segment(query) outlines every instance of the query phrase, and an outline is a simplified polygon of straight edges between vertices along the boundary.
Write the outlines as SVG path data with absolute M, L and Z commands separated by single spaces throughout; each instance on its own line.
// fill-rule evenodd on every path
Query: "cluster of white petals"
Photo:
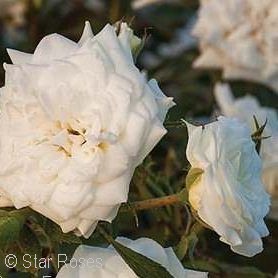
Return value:
M 256 131 L 255 123 L 253 117 L 254 115 L 260 124 L 263 124 L 267 119 L 267 124 L 263 136 L 269 136 L 271 137 L 264 140 L 262 140 L 261 151 L 263 166 L 263 180 L 267 190 L 272 198 L 272 204 L 270 213 L 270 217 L 278 219 L 278 118 L 277 113 L 274 108 L 264 107 L 260 105 L 256 98 L 250 95 L 235 99 L 231 90 L 228 84 L 223 84 L 219 83 L 216 84 L 214 93 L 222 114 L 228 117 L 235 117 L 248 124 L 251 133 Z
M 83 260 L 83 264 L 80 267 L 72 268 L 70 264 L 63 266 L 57 275 L 57 278 L 87 278 L 91 277 L 102 278 L 117 278 L 121 277 L 126 278 L 136 278 L 137 276 L 129 266 L 125 262 L 112 246 L 106 247 L 108 248 L 93 247 L 81 245 L 76 250 L 73 256 L 72 261 L 78 261 Z M 168 272 L 175 278 L 203 278 L 207 277 L 207 273 L 185 269 L 184 268 L 176 256 L 172 248 L 164 248 L 153 240 L 146 238 L 142 238 L 135 240 L 119 237 L 117 241 L 129 248 L 143 255 L 160 264 L 167 269 Z M 86 266 L 86 263 L 89 259 L 96 264 L 91 267 Z
M 270 203 L 268 194 L 267 194 L 261 181 L 261 160 L 255 149 L 255 145 L 251 138 L 249 128 L 238 120 L 231 118 L 219 117 L 218 120 L 205 126 L 195 126 L 188 124 L 189 139 L 186 154 L 192 168 L 202 169 L 203 172 L 199 180 L 190 187 L 189 192 L 189 200 L 192 206 L 197 212 L 199 217 L 216 231 L 220 236 L 220 240 L 229 245 L 233 251 L 245 256 L 253 256 L 263 250 L 263 244 L 261 238 L 268 235 L 268 230 L 264 222 L 264 218 L 268 212 Z
M 78 44 L 56 33 L 43 38 L 32 55 L 13 50 L 8 51 L 13 64 L 5 66 L 6 74 L 5 87 L 1 88 L 0 143 L 1 147 L 0 158 L 0 206 L 14 206 L 19 209 L 28 206 L 59 224 L 64 232 L 74 231 L 78 234 L 87 237 L 93 232 L 99 220 L 111 221 L 115 216 L 121 203 L 127 201 L 130 181 L 135 168 L 148 154 L 166 132 L 163 123 L 167 111 L 173 104 L 172 99 L 165 96 L 159 88 L 155 80 L 148 81 L 145 75 L 140 72 L 134 64 L 131 50 L 133 31 L 123 22 L 119 34 L 109 23 L 95 37 L 88 22 Z
M 201 53 L 194 64 L 195 67 L 214 68 L 218 68 L 223 70 L 224 77 L 230 79 L 241 79 L 250 80 L 263 83 L 270 87 L 278 93 L 278 36 L 277 32 L 278 26 L 278 0 L 266 0 L 262 1 L 252 0 L 201 0 L 199 12 L 199 17 L 193 33 L 200 40 L 200 49 Z

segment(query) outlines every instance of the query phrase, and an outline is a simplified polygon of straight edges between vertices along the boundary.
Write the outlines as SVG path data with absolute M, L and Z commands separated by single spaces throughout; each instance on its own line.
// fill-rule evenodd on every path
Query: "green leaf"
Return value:
M 185 263 L 185 267 L 190 268 L 194 268 L 195 270 L 204 271 L 212 273 L 216 273 L 220 274 L 222 270 L 218 265 L 213 262 L 215 261 L 211 261 L 199 259 L 198 260 L 190 261 Z
M 0 217 L 3 217 L 8 215 L 9 213 L 9 211 L 3 210 L 1 208 L 0 213 Z
M 7 277 L 8 273 L 8 270 L 5 264 L 5 255 L 0 249 L 0 277 Z
M 8 210 L 0 210 L 0 247 L 4 248 L 4 249 L 10 244 L 17 240 L 18 240 L 20 232 L 23 228 L 24 224 L 26 221 L 27 217 L 31 215 L 32 212 L 33 211 L 27 208 L 26 209 L 22 209 L 16 210 L 18 209 Z
M 191 168 L 188 173 L 186 177 L 186 187 L 189 191 L 190 187 L 191 187 L 200 181 L 201 177 L 201 175 L 202 175 L 204 171 L 202 169 L 198 168 Z
M 35 235 L 32 230 L 31 230 L 26 226 L 21 230 L 19 238 L 14 244 L 10 245 L 6 252 L 6 254 L 12 254 L 16 256 L 17 260 L 16 270 L 19 271 L 24 272 L 35 273 L 39 270 L 37 266 L 36 265 L 36 258 L 39 259 L 42 257 L 42 249 Z
M 163 266 L 156 262 L 136 252 L 114 240 L 111 240 L 111 243 L 124 260 L 139 278 L 174 278 Z
M 247 278 L 245 277 L 259 278 L 268 277 L 268 275 L 262 272 L 258 269 L 255 267 L 249 266 L 243 267 L 237 267 L 237 268 L 233 273 L 232 272 L 230 277 L 234 277 L 232 275 L 236 276 L 238 278 Z
M 112 244 L 115 249 L 123 259 L 139 278 L 174 278 L 162 265 L 127 247 L 116 241 L 100 226 L 98 226 L 98 230 L 102 236 L 106 239 L 108 243 Z
M 6 248 L 10 243 L 16 241 L 19 237 L 20 231 L 22 227 L 22 225 L 19 220 L 15 217 L 13 217 L 8 214 L 9 215 L 4 216 L 0 218 L 0 245 L 2 248 Z
M 261 272 L 260 270 L 255 267 L 251 266 L 247 266 L 233 265 L 211 258 L 208 259 L 210 260 L 204 259 L 199 259 L 192 261 L 187 261 L 184 265 L 188 268 L 193 268 L 196 270 L 204 271 L 217 274 L 222 274 L 223 277 L 232 278 L 236 277 L 237 278 L 260 278 L 273 277 L 271 276 L 270 276 L 266 273 Z

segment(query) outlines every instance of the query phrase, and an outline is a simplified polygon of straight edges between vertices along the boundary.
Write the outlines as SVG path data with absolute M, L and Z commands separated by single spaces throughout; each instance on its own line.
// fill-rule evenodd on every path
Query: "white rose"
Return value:
M 190 187 L 189 192 L 189 200 L 192 206 L 197 212 L 200 218 L 215 230 L 220 236 L 220 240 L 229 245 L 234 252 L 250 257 L 264 250 L 261 238 L 268 235 L 268 230 L 263 219 L 267 213 L 269 208 L 269 196 L 265 191 L 261 179 L 261 161 L 255 149 L 255 145 L 251 139 L 248 127 L 241 123 L 237 120 L 223 117 L 219 117 L 217 121 L 204 126 L 195 126 L 188 124 L 189 139 L 186 154 L 192 168 L 198 168 L 204 170 L 199 180 Z
M 259 1 L 249 0 L 200 0 L 201 4 L 199 12 L 199 17 L 193 33 L 200 40 L 200 46 L 201 54 L 194 64 L 196 67 L 215 68 L 223 69 L 225 78 L 232 79 L 246 79 L 264 83 L 273 89 L 278 93 L 278 57 L 277 49 L 278 37 L 277 33 L 278 23 L 278 1 L 274 0 Z
M 261 106 L 255 97 L 251 96 L 247 96 L 236 99 L 234 99 L 232 92 L 228 84 L 222 84 L 218 83 L 215 87 L 215 94 L 216 100 L 224 116 L 231 117 L 235 117 L 248 124 L 251 133 L 256 131 L 255 125 L 253 117 L 255 115 L 261 125 L 267 120 L 267 124 L 263 136 L 272 136 L 264 140 L 262 140 L 261 151 L 263 166 L 263 180 L 267 191 L 271 194 L 272 200 L 271 210 L 269 216 L 272 218 L 278 219 L 278 121 L 277 112 L 271 108 Z
M 87 21 L 81 40 L 77 43 L 57 34 L 44 37 L 37 47 L 33 55 L 19 52 L 15 50 L 8 50 L 14 65 L 5 65 L 6 75 L 6 84 L 1 90 L 0 142 L 1 146 L 0 159 L 0 206 L 12 205 L 19 209 L 28 206 L 59 224 L 64 232 L 74 231 L 87 237 L 93 232 L 99 220 L 111 221 L 116 215 L 120 204 L 127 201 L 130 181 L 135 168 L 153 148 L 166 132 L 162 124 L 168 109 L 173 105 L 173 101 L 162 93 L 155 80 L 147 81 L 145 76 L 134 66 L 130 45 L 129 32 L 122 31 L 118 38 L 114 28 L 108 24 L 101 32 L 94 36 Z
M 87 278 L 91 277 L 104 278 L 116 278 L 120 277 L 127 278 L 136 278 L 137 276 L 129 266 L 125 262 L 112 246 L 106 247 L 108 248 L 93 247 L 81 245 L 76 250 L 72 259 L 73 262 L 82 260 L 84 262 L 82 266 L 74 268 L 69 264 L 63 266 L 57 275 L 57 278 L 67 278 L 71 277 L 78 278 Z M 152 239 L 142 238 L 135 240 L 119 237 L 117 241 L 135 251 L 149 258 L 165 267 L 172 276 L 176 278 L 203 278 L 207 277 L 207 273 L 185 269 L 184 269 L 182 265 L 171 248 L 164 248 Z M 96 263 L 90 267 L 87 265 L 88 260 Z

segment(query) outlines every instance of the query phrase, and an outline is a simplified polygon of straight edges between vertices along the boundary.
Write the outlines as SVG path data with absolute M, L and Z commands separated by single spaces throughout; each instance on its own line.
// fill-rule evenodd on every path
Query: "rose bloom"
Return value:
M 189 189 L 189 200 L 193 208 L 201 219 L 216 231 L 220 236 L 220 240 L 230 245 L 232 250 L 239 254 L 250 257 L 264 250 L 261 238 L 268 235 L 268 230 L 264 222 L 264 218 L 269 209 L 269 196 L 265 191 L 261 179 L 261 161 L 256 151 L 254 142 L 252 141 L 248 127 L 235 119 L 219 117 L 218 120 L 203 127 L 187 124 L 188 128 L 189 138 L 186 154 L 189 161 L 193 169 L 196 168 L 201 169 L 203 172 L 199 178 Z
M 134 64 L 130 45 L 135 42 L 132 30 L 122 23 L 119 35 L 113 26 L 107 24 L 102 31 L 94 37 L 88 21 L 80 41 L 76 43 L 58 34 L 54 34 L 44 37 L 37 47 L 33 55 L 12 50 L 8 51 L 13 64 L 5 65 L 6 75 L 5 87 L 1 88 L 0 142 L 1 146 L 0 159 L 0 206 L 15 206 L 17 209 L 28 206 L 59 224 L 64 232 L 73 231 L 88 238 L 94 230 L 99 220 L 112 221 L 121 203 L 127 201 L 130 181 L 135 169 L 158 142 L 166 132 L 162 124 L 168 109 L 173 105 L 172 99 L 165 96 L 159 88 L 155 80 L 148 81 Z
M 272 203 L 269 217 L 276 219 L 278 219 L 278 118 L 275 109 L 261 106 L 255 97 L 251 96 L 247 96 L 235 99 L 228 84 L 217 83 L 215 87 L 215 97 L 223 115 L 230 117 L 235 117 L 243 122 L 247 123 L 250 129 L 250 133 L 254 133 L 256 130 L 255 123 L 253 118 L 254 114 L 259 123 L 262 124 L 267 120 L 267 124 L 264 131 L 263 136 L 271 136 L 269 138 L 262 140 L 260 153 L 261 153 L 263 165 L 263 179 L 266 189 L 272 198 Z
M 278 26 L 278 0 L 272 0 L 259 1 L 253 0 L 201 0 L 198 21 L 192 33 L 200 40 L 200 55 L 194 63 L 194 67 L 207 68 L 218 68 L 223 70 L 224 77 L 230 79 L 244 79 L 263 83 L 278 92 L 278 36 L 277 32 Z
M 76 250 L 72 259 L 72 265 L 76 262 L 81 261 L 82 263 L 77 267 L 73 267 L 69 264 L 63 266 L 57 275 L 57 278 L 83 278 L 87 277 L 108 278 L 116 278 L 120 277 L 129 278 L 134 278 L 138 277 L 133 271 L 125 262 L 112 246 L 105 248 L 81 245 Z M 127 238 L 119 237 L 118 236 L 117 241 L 129 248 L 141 254 L 162 265 L 174 278 L 203 278 L 207 277 L 207 273 L 185 269 L 184 269 L 182 265 L 171 248 L 164 248 L 152 239 L 142 238 L 135 240 L 131 240 Z M 92 262 L 89 266 L 88 262 Z

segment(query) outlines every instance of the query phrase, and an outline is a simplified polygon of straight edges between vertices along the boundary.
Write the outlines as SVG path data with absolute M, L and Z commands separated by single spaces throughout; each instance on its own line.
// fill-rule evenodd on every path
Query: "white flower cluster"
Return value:
M 13 64 L 5 65 L 6 75 L 5 87 L 1 88 L 0 143 L 1 147 L 0 158 L 0 207 L 13 206 L 19 209 L 28 206 L 59 224 L 64 232 L 74 231 L 87 237 L 93 232 L 99 220 L 111 221 L 116 215 L 120 204 L 127 201 L 130 181 L 135 168 L 153 148 L 166 132 L 163 122 L 168 109 L 174 104 L 171 98 L 167 98 L 159 88 L 155 80 L 148 81 L 145 76 L 134 65 L 131 48 L 138 39 L 134 39 L 132 30 L 123 22 L 118 35 L 113 26 L 108 24 L 101 32 L 94 36 L 88 21 L 80 41 L 76 43 L 58 34 L 49 35 L 43 38 L 32 55 L 12 50 L 8 51 Z
M 278 26 L 278 1 L 274 0 L 266 0 L 262 1 L 252 0 L 201 0 L 198 21 L 192 33 L 200 40 L 200 49 L 201 53 L 194 64 L 195 67 L 214 68 L 218 68 L 223 70 L 224 77 L 230 79 L 240 79 L 251 80 L 263 83 L 270 87 L 278 93 L 278 36 L 277 32 Z
M 230 245 L 233 251 L 242 255 L 250 257 L 264 250 L 261 238 L 268 235 L 268 230 L 264 222 L 264 218 L 268 212 L 269 206 L 269 196 L 265 191 L 261 179 L 261 161 L 256 151 L 255 146 L 251 138 L 249 128 L 235 119 L 219 117 L 217 121 L 203 127 L 187 124 L 188 128 L 189 138 L 186 154 L 192 168 L 201 169 L 203 172 L 199 180 L 192 185 L 189 190 L 189 200 L 192 206 L 197 212 L 200 218 L 215 230 L 220 236 L 220 240 Z
M 247 96 L 236 99 L 234 98 L 231 90 L 228 84 L 217 83 L 215 87 L 215 97 L 223 115 L 230 117 L 235 117 L 248 124 L 251 133 L 256 132 L 255 123 L 253 117 L 254 115 L 261 125 L 267 120 L 267 124 L 263 136 L 271 136 L 263 141 L 262 139 L 261 152 L 263 167 L 263 180 L 267 190 L 272 198 L 272 207 L 269 216 L 278 220 L 278 119 L 277 112 L 271 108 L 261 106 L 255 97 L 251 96 Z
M 85 246 L 78 246 L 73 256 L 73 260 L 78 261 L 81 259 L 86 262 L 89 258 L 93 262 L 98 262 L 98 264 L 93 267 L 89 267 L 85 265 L 82 267 L 71 268 L 69 264 L 64 266 L 58 273 L 57 278 L 83 278 L 87 277 L 108 278 L 117 278 L 121 277 L 126 278 L 136 278 L 137 276 L 130 268 L 112 246 L 105 248 Z M 116 240 L 125 246 L 143 255 L 160 264 L 167 269 L 167 270 L 174 278 L 203 278 L 208 277 L 207 273 L 185 269 L 184 268 L 176 256 L 172 248 L 164 248 L 153 240 L 146 238 L 142 238 L 135 240 L 131 240 L 127 238 L 119 237 Z
M 166 132 L 163 123 L 168 110 L 174 105 L 173 100 L 163 94 L 155 80 L 150 80 L 135 66 L 132 51 L 139 46 L 140 41 L 126 23 L 121 23 L 117 28 L 108 24 L 95 37 L 88 22 L 78 43 L 57 34 L 47 36 L 42 39 L 32 55 L 14 50 L 7 50 L 13 63 L 5 65 L 6 75 L 5 86 L 1 88 L 0 105 L 1 112 L 0 117 L 0 207 L 13 206 L 18 209 L 29 207 L 56 222 L 65 233 L 72 231 L 87 238 L 92 234 L 99 220 L 111 222 L 116 216 L 120 205 L 128 200 L 129 186 L 135 169 L 150 152 Z M 277 190 L 278 159 L 277 154 L 278 123 L 275 111 L 263 107 L 251 96 L 235 101 L 227 85 L 217 84 L 216 89 L 216 98 L 224 115 L 240 119 L 220 117 L 216 121 L 205 126 L 194 126 L 187 123 L 189 139 L 186 154 L 192 168 L 201 170 L 200 177 L 189 187 L 189 202 L 201 220 L 206 223 L 220 235 L 220 240 L 229 245 L 234 252 L 249 257 L 263 251 L 262 237 L 269 235 L 264 219 L 269 209 L 270 202 L 261 180 L 262 173 L 269 192 Z M 259 5 L 253 0 L 202 0 L 199 19 L 193 33 L 200 38 L 202 54 L 194 65 L 222 67 L 227 78 L 245 78 L 263 82 L 278 91 L 278 53 L 277 49 L 278 37 L 275 33 L 278 26 L 278 2 L 267 0 Z M 132 278 L 137 276 L 111 245 L 106 248 L 78 246 L 73 258 L 101 258 L 101 268 L 62 268 L 56 277 L 121 277 Z M 153 240 L 142 238 L 134 241 L 124 238 L 117 238 L 122 244 L 161 264 L 176 278 L 193 277 L 207 277 L 206 273 L 184 269 L 171 248 L 163 248 Z M 266 134 L 273 136 L 262 144 L 263 166 L 251 137 L 253 130 L 253 113 L 262 124 L 268 118 Z

